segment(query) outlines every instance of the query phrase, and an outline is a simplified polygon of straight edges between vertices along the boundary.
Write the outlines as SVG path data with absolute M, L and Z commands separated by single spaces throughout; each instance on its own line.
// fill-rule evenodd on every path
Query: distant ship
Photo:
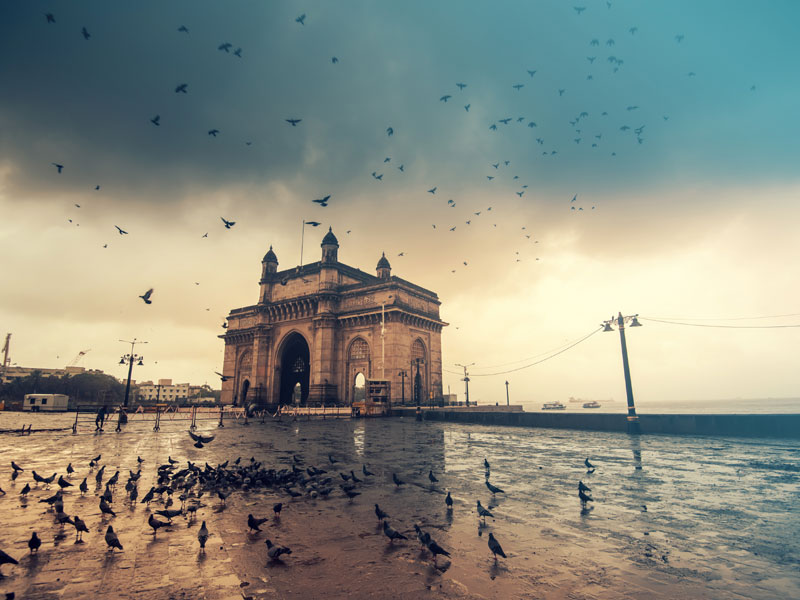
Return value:
M 583 408 L 590 409 L 596 408 L 600 408 L 601 406 L 600 402 L 594 401 L 590 401 L 583 404 Z
M 543 404 L 541 410 L 562 410 L 566 409 L 566 405 L 565 405 L 559 401 L 554 401 L 552 402 L 547 402 Z

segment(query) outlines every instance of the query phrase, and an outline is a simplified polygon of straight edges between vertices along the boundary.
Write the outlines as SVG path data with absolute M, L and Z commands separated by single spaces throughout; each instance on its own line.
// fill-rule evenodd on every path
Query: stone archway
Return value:
M 280 371 L 279 404 L 284 405 L 293 403 L 295 386 L 300 383 L 301 404 L 306 404 L 309 393 L 310 369 L 310 350 L 304 337 L 297 332 L 293 332 L 286 337 L 281 346 L 278 363 Z

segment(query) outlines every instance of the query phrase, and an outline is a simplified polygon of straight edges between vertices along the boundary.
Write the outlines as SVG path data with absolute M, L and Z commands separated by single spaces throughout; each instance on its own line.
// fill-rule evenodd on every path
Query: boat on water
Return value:
M 600 408 L 601 404 L 597 401 L 590 401 L 583 404 L 583 408 L 587 409 Z
M 566 405 L 565 405 L 559 401 L 554 401 L 552 402 L 547 402 L 543 404 L 541 410 L 562 410 L 566 409 Z

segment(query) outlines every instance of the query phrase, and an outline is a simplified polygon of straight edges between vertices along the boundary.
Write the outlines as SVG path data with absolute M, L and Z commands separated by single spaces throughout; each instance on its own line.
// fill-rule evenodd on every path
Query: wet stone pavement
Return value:
M 781 441 L 655 436 L 635 438 L 614 434 L 474 426 L 395 419 L 303 421 L 229 422 L 220 430 L 213 420 L 199 422 L 198 433 L 217 436 L 203 448 L 195 448 L 184 421 L 163 420 L 157 433 L 150 422 L 133 420 L 118 434 L 109 425 L 100 435 L 85 426 L 76 434 L 34 430 L 71 426 L 71 416 L 0 413 L 0 430 L 34 422 L 33 435 L 0 434 L 0 548 L 20 562 L 1 566 L 0 593 L 14 592 L 17 598 L 346 598 L 800 598 L 800 525 L 795 517 L 800 501 L 798 445 Z M 294 457 L 331 475 L 333 491 L 324 499 L 295 484 L 296 499 L 280 488 L 233 489 L 224 503 L 209 490 L 203 491 L 195 518 L 181 514 L 154 536 L 147 522 L 151 512 L 162 509 L 169 494 L 147 506 L 140 500 L 156 481 L 157 467 L 172 458 L 178 471 L 190 461 L 200 466 L 256 460 L 265 468 L 292 469 Z M 70 462 L 75 470 L 64 496 L 64 513 L 84 519 L 89 530 L 77 544 L 73 525 L 59 526 L 53 510 L 40 500 L 52 496 L 59 486 L 36 484 L 31 474 L 65 476 Z M 451 556 L 436 560 L 418 544 L 413 527 L 418 522 Z M 388 542 L 373 511 L 376 502 L 390 515 L 389 523 L 410 539 Z M 98 498 L 117 469 L 120 473 L 111 504 L 116 516 L 101 514 Z M 143 459 L 136 503 L 126 500 L 125 482 L 138 468 L 137 455 Z M 361 481 L 353 485 L 360 495 L 348 500 L 338 485 L 351 469 Z M 509 557 L 494 563 L 486 543 L 492 531 Z M 591 487 L 594 503 L 582 511 L 576 490 L 579 479 Z M 279 561 L 268 561 L 265 539 L 293 550 Z M 108 524 L 113 526 L 125 550 L 109 552 L 103 537 Z M 204 554 L 199 551 L 197 533 L 204 519 L 211 534 Z M 491 482 L 506 492 L 492 495 L 485 485 L 484 457 L 491 463 Z M 495 514 L 482 526 L 475 512 L 476 499 Z M 247 514 L 268 519 L 257 533 L 248 533 Z M 104 482 L 97 486 L 90 460 L 100 454 Z M 43 542 L 37 554 L 29 552 L 27 542 L 35 530 Z M 447 489 L 453 494 L 454 510 L 448 513 L 443 501 Z M 582 464 L 587 455 L 598 466 L 592 474 Z M 11 460 L 25 470 L 13 481 Z M 82 496 L 76 487 L 86 477 L 89 491 Z M 272 505 L 283 501 L 281 516 L 273 517 Z M 172 495 L 174 508 L 180 507 L 179 490 Z M 19 495 L 26 483 L 32 487 L 26 498 Z M 392 472 L 407 483 L 392 484 Z M 362 476 L 364 463 L 374 475 Z M 429 482 L 429 469 L 440 481 Z

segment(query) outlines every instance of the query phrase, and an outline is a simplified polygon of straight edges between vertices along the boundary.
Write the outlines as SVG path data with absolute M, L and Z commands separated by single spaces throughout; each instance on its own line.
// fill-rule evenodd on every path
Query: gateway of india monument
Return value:
M 279 272 L 277 256 L 271 247 L 262 260 L 259 298 L 256 304 L 231 310 L 226 333 L 220 336 L 225 343 L 221 402 L 238 405 L 255 404 L 263 406 L 298 402 L 309 405 L 348 405 L 363 398 L 363 380 L 388 380 L 391 403 L 424 404 L 442 397 L 441 330 L 447 324 L 440 319 L 438 294 L 390 274 L 391 267 L 384 254 L 378 262 L 375 276 L 338 262 L 338 241 L 330 228 L 321 243 L 321 261 Z

